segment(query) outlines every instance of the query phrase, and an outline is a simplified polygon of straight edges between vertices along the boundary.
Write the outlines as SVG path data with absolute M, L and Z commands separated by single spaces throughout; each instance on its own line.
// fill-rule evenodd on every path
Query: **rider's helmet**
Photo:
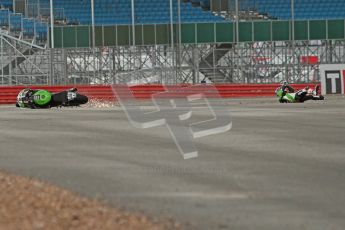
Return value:
M 275 92 L 276 96 L 281 98 L 282 97 L 284 92 L 283 90 L 284 86 L 287 86 L 288 84 L 288 82 L 286 81 L 282 81 L 280 82 L 281 86 L 276 89 Z M 285 90 L 286 92 L 286 89 Z
M 21 90 L 17 96 L 17 104 L 18 106 L 24 108 L 22 107 L 26 107 L 26 106 L 29 102 L 29 95 L 31 91 L 31 89 L 27 88 L 22 90 Z

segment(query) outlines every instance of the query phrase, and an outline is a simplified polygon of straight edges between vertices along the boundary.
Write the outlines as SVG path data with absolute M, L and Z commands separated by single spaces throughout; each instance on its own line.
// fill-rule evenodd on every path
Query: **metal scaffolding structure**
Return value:
M 44 47 L 42 47 L 26 41 L 26 40 L 14 37 L 3 31 L 0 31 L 0 85 L 15 85 L 30 84 L 34 82 L 38 84 L 48 84 L 49 72 L 49 60 L 46 55 L 48 50 Z
M 271 83 L 286 80 L 292 83 L 315 81 L 319 80 L 318 69 L 318 64 L 345 63 L 345 41 L 320 40 L 316 41 L 280 42 L 250 42 L 234 44 L 227 46 L 222 46 L 218 44 L 177 44 L 172 51 L 171 45 L 139 46 L 128 46 L 64 49 L 40 49 L 7 37 L 0 36 L 1 45 L 0 54 L 1 64 L 0 85 L 75 84 L 150 83 L 160 83 L 167 84 L 208 82 L 209 83 Z M 311 57 L 312 55 L 318 58 L 318 63 L 301 62 L 302 57 Z

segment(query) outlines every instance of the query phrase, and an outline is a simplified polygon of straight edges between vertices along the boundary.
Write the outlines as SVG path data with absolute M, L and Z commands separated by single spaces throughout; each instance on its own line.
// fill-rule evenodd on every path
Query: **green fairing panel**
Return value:
M 276 90 L 276 93 L 277 97 L 281 98 L 287 101 L 292 103 L 295 102 L 295 95 L 297 94 L 293 93 L 286 93 L 283 97 L 283 90 L 280 88 Z
M 49 92 L 45 90 L 41 90 L 37 91 L 34 95 L 34 103 L 40 106 L 43 106 L 49 104 L 52 98 L 52 94 Z
M 283 94 L 283 90 L 280 88 L 276 90 L 276 93 L 277 97 L 281 98 Z
M 290 102 L 295 102 L 295 93 L 288 93 L 282 98 Z

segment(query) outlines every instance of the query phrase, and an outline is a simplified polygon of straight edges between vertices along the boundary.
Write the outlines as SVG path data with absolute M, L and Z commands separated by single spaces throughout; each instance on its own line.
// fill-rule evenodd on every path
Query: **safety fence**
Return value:
M 274 96 L 275 89 L 280 86 L 278 84 L 217 84 L 216 87 L 219 92 L 219 95 L 223 98 L 257 97 L 270 97 Z M 9 86 L 7 87 L 0 87 L 0 104 L 14 104 L 16 101 L 16 97 L 21 90 L 27 87 L 34 89 L 42 89 L 47 90 L 53 93 L 63 91 L 71 88 L 75 86 Z M 78 87 L 78 92 L 87 96 L 91 99 L 95 99 L 109 101 L 115 101 L 116 99 L 111 86 L 107 85 L 83 85 Z M 158 93 L 166 91 L 164 85 L 136 85 L 134 86 L 130 86 L 130 90 L 136 99 L 150 99 L 152 95 Z M 188 92 L 189 87 L 192 91 L 194 89 L 188 85 L 182 85 L 182 87 L 186 87 L 183 94 L 179 94 L 178 91 L 174 91 L 170 94 L 172 98 L 177 97 L 182 97 L 193 92 Z M 292 87 L 296 89 L 301 89 L 307 86 L 313 87 L 316 85 L 311 83 L 312 84 L 292 84 Z M 181 85 L 176 86 L 176 88 L 180 89 Z M 173 89 L 174 89 L 174 86 L 168 86 Z M 212 98 L 212 94 L 207 96 Z

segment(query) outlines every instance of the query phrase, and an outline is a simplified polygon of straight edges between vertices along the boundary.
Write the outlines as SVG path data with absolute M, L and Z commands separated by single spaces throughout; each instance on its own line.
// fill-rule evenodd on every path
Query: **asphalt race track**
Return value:
M 183 160 L 166 127 L 139 129 L 130 125 L 124 113 L 119 107 L 105 108 L 84 108 L 40 110 L 23 110 L 7 106 L 0 107 L 0 170 L 41 179 L 86 196 L 99 199 L 126 210 L 143 212 L 150 216 L 171 217 L 182 223 L 186 229 L 285 230 L 295 229 L 316 230 L 344 230 L 345 223 L 345 99 L 341 97 L 332 97 L 324 102 L 308 102 L 304 104 L 278 104 L 274 98 L 264 101 L 260 99 L 226 100 L 226 105 L 231 111 L 233 126 L 229 132 L 200 138 L 195 140 L 199 155 L 197 159 Z M 208 113 L 200 103 L 193 111 L 192 120 L 205 120 Z

